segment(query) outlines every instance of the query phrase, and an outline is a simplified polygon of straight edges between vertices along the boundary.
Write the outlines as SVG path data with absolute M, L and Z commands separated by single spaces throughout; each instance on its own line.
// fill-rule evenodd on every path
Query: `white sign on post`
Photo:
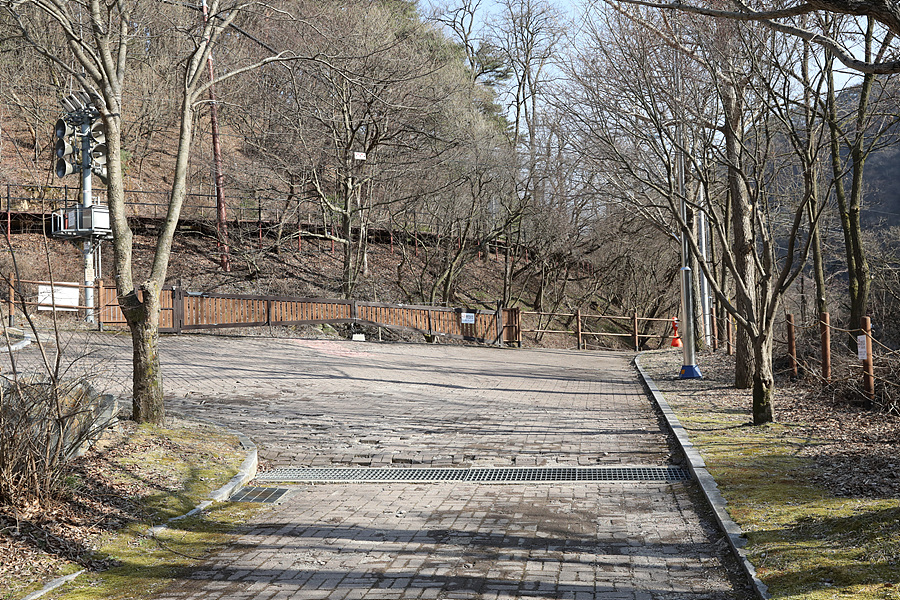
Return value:
M 461 324 L 475 324 L 475 313 L 467 313 L 463 312 L 461 315 Z
M 57 285 L 53 286 L 47 285 L 38 285 L 38 310 L 77 311 L 79 304 L 79 296 L 80 290 L 77 284 L 69 284 L 75 287 Z
M 868 359 L 867 348 L 867 335 L 861 335 L 857 337 L 857 342 L 858 356 L 859 360 L 864 361 Z

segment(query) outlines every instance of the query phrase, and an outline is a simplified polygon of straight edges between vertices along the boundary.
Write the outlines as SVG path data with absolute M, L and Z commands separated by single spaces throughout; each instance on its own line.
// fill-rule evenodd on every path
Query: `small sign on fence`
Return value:
M 857 342 L 858 360 L 864 361 L 868 359 L 867 348 L 867 335 L 858 335 L 857 338 Z
M 73 283 L 66 285 L 38 285 L 38 310 L 77 311 L 79 306 L 79 296 L 80 290 L 78 284 Z
M 475 324 L 475 313 L 470 313 L 463 312 L 461 315 L 461 324 Z

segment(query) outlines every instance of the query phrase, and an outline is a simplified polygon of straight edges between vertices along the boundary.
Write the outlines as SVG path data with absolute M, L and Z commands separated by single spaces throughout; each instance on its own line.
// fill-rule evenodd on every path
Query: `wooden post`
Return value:
M 822 376 L 826 381 L 830 381 L 831 375 L 831 356 L 830 341 L 831 337 L 830 332 L 830 314 L 824 311 L 820 316 L 821 344 L 821 360 Z
M 517 347 L 520 348 L 522 347 L 522 330 L 521 309 L 517 307 L 515 311 L 516 335 Z
M 104 308 L 105 304 L 104 299 L 104 289 L 103 280 L 98 278 L 96 281 L 96 286 L 97 290 L 95 304 L 95 309 L 97 313 L 96 317 L 99 331 L 103 331 Z
M 635 352 L 639 351 L 640 345 L 638 322 L 637 312 L 634 310 L 632 318 L 632 324 L 633 344 Z
M 503 348 L 503 306 L 502 301 L 497 301 L 496 321 L 496 325 L 497 335 L 496 345 Z
M 730 314 L 726 321 L 726 349 L 728 355 L 733 355 L 734 351 L 733 322 Z
M 576 311 L 576 325 L 577 347 L 578 350 L 583 350 L 583 345 L 582 322 L 581 310 L 579 307 Z
M 863 359 L 864 379 L 864 390 L 868 397 L 870 402 L 874 401 L 875 395 L 874 360 L 871 327 L 871 321 L 870 317 L 866 316 L 861 318 L 861 327 L 865 337 L 865 358 Z
M 795 377 L 798 375 L 798 366 L 795 333 L 794 314 L 788 313 L 786 317 L 787 336 L 792 375 Z
M 719 338 L 719 334 L 717 326 L 717 321 L 715 311 L 712 311 L 710 315 L 711 319 L 712 339 L 712 350 L 717 352 L 718 348 Z

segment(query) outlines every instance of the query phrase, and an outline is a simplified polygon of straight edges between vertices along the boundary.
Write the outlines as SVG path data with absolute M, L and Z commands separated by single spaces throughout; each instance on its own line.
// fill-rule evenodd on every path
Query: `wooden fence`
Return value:
M 577 349 L 586 349 L 589 344 L 588 340 L 598 341 L 607 338 L 626 342 L 630 348 L 639 351 L 646 340 L 659 339 L 660 346 L 671 338 L 672 330 L 670 326 L 672 319 L 664 318 L 651 318 L 639 317 L 636 312 L 629 316 L 621 316 L 584 313 L 579 309 L 572 313 L 555 313 L 528 311 L 521 311 L 519 315 L 526 320 L 526 326 L 519 325 L 520 335 L 531 333 L 540 336 L 544 334 L 561 334 L 574 337 Z M 656 329 L 659 333 L 649 333 L 650 328 Z
M 272 296 L 240 295 L 189 292 L 180 287 L 165 287 L 161 294 L 160 331 L 178 333 L 189 330 L 242 327 L 332 324 L 350 323 L 418 332 L 424 335 L 499 345 L 520 343 L 518 308 L 499 308 L 495 310 L 486 310 L 378 303 L 350 300 Z M 106 326 L 118 326 L 127 324 L 119 306 L 114 288 L 105 287 L 101 284 L 99 288 L 99 322 Z

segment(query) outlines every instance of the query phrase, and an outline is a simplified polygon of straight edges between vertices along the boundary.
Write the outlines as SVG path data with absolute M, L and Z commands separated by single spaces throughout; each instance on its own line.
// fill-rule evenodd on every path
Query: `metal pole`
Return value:
M 683 117 L 683 113 L 676 121 L 676 161 L 678 192 L 681 198 L 680 208 L 682 225 L 682 262 L 681 275 L 683 364 L 679 377 L 683 379 L 693 379 L 702 378 L 701 372 L 696 364 L 695 347 L 695 338 L 693 314 L 693 287 L 692 272 L 689 266 L 690 254 L 690 247 L 688 241 L 686 187 L 685 159 L 683 149 L 685 141 Z M 682 85 L 680 63 L 680 53 L 676 52 L 674 64 L 677 89 L 677 99 L 682 100 Z
M 870 407 L 875 398 L 875 388 L 874 365 L 873 349 L 871 325 L 871 321 L 870 317 L 866 316 L 861 318 L 861 326 L 864 336 L 864 340 L 865 358 L 863 359 L 864 381 L 864 389 L 868 399 L 867 403 Z M 862 352 L 858 353 L 862 356 Z
M 709 282 L 706 277 L 705 273 L 701 271 L 698 275 L 700 279 L 700 290 L 701 296 L 700 301 L 704 331 L 703 334 L 705 347 L 709 348 L 714 345 L 713 338 L 713 332 L 711 302 L 711 296 L 709 286 Z M 706 211 L 700 210 L 698 217 L 698 229 L 699 245 L 701 253 L 701 259 L 705 263 L 708 258 L 709 232 Z M 701 206 L 705 206 L 705 186 L 701 184 Z
M 92 208 L 91 145 L 90 128 L 92 119 L 85 113 L 81 122 L 82 150 L 81 154 L 82 162 L 82 209 L 78 219 L 77 228 L 80 230 L 84 229 L 84 215 Z M 93 288 L 95 276 L 94 265 L 94 254 L 92 238 L 90 232 L 87 237 L 82 243 L 84 266 L 84 288 L 86 312 L 85 321 L 89 323 L 95 323 L 94 306 L 94 292 Z

